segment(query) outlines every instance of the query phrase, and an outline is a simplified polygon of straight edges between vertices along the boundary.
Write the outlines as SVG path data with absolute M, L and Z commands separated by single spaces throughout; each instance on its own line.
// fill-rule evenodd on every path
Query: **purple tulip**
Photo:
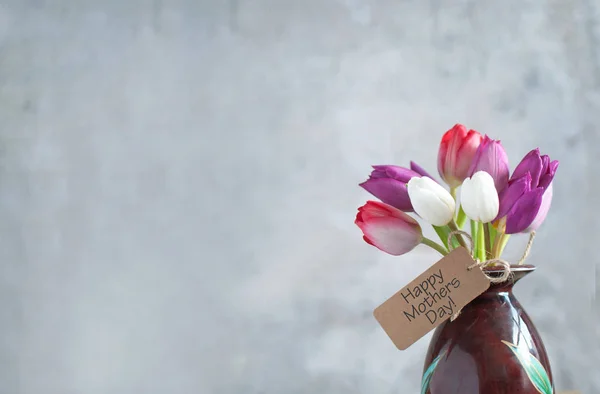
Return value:
M 412 212 L 413 208 L 405 186 L 411 178 L 421 176 L 418 172 L 402 167 L 390 165 L 373 166 L 373 171 L 367 180 L 359 185 L 364 189 L 385 203 L 405 212 Z
M 541 156 L 537 147 L 526 155 L 514 171 L 506 187 L 500 194 L 500 205 L 497 219 L 501 228 L 505 233 L 510 234 L 534 230 L 543 222 L 551 204 L 552 194 L 551 184 L 558 167 L 558 161 L 551 161 L 547 155 Z
M 469 177 L 472 177 L 477 171 L 484 171 L 492 176 L 497 191 L 500 192 L 506 187 L 509 179 L 509 168 L 507 155 L 499 140 L 492 140 L 486 134 L 483 138 L 475 154 L 469 170 Z
M 405 186 L 412 177 L 421 177 L 421 172 L 410 170 L 407 168 L 390 165 L 373 166 L 373 171 L 367 180 L 358 185 L 385 203 L 405 212 L 412 212 L 413 208 Z M 416 164 L 412 167 L 419 169 L 419 171 L 425 171 Z

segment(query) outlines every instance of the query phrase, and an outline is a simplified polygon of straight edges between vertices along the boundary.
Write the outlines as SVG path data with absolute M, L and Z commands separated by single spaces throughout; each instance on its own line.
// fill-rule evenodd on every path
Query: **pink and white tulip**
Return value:
M 422 242 L 423 237 L 421 228 L 417 221 L 407 214 L 387 204 L 375 201 L 368 201 L 365 205 L 359 208 L 355 223 L 360 228 L 363 233 L 363 239 L 368 243 L 389 254 L 398 256 L 409 252 Z

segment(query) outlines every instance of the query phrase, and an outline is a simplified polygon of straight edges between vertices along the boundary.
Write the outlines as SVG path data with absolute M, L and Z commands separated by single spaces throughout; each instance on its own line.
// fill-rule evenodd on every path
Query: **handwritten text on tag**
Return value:
M 396 346 L 403 351 L 427 333 L 445 321 L 490 287 L 490 282 L 479 267 L 475 267 L 469 271 L 468 267 L 476 263 L 465 248 L 459 247 L 440 260 L 373 311 L 374 315 L 384 330 Z

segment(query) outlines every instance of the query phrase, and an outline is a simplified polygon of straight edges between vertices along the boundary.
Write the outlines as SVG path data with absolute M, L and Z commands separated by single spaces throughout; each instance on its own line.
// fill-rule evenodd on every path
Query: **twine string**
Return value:
M 481 269 L 488 266 L 494 266 L 499 265 L 503 267 L 502 271 L 500 271 L 500 275 L 491 276 L 484 272 L 485 275 L 491 283 L 501 283 L 507 281 L 512 277 L 512 273 L 509 261 L 498 258 L 488 260 L 480 261 L 477 259 L 475 263 L 467 267 L 467 270 L 471 270 L 477 267 Z M 452 242 L 452 238 L 459 234 L 469 241 L 471 247 L 470 251 L 472 256 L 474 247 L 474 243 L 471 235 L 464 231 L 460 230 L 454 230 L 449 233 L 448 238 L 448 247 L 450 251 L 454 249 Z M 529 255 L 536 234 L 534 230 L 530 234 L 528 242 L 522 256 L 518 261 L 518 265 L 522 265 Z M 459 310 L 451 317 L 451 321 L 454 321 L 460 314 L 461 310 Z
M 529 255 L 536 234 L 535 230 L 530 233 L 529 239 L 524 252 L 518 263 L 518 265 L 522 265 Z

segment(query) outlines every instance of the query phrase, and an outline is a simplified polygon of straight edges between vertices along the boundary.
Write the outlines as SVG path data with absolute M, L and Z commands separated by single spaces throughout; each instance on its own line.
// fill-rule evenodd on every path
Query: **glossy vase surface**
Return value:
M 553 386 L 550 365 L 542 340 L 533 323 L 512 292 L 514 284 L 535 269 L 532 265 L 512 266 L 513 276 L 509 281 L 491 285 L 489 289 L 466 306 L 454 321 L 448 320 L 436 328 L 428 350 L 425 362 L 421 394 L 553 394 Z M 492 275 L 498 274 L 497 269 L 485 270 Z

